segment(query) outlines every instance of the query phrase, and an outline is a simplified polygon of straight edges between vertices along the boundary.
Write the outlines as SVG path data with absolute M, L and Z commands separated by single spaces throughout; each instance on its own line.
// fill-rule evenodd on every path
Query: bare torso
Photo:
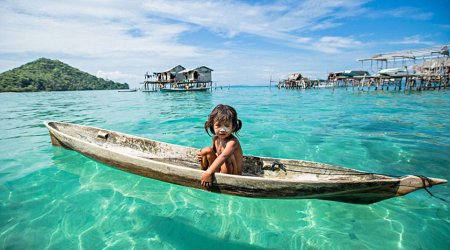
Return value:
M 243 152 L 240 143 L 234 135 L 222 140 L 218 136 L 213 137 L 213 149 L 217 156 L 221 155 L 224 150 L 229 142 L 233 141 L 235 144 L 235 148 L 232 154 L 226 159 L 224 164 L 220 168 L 220 172 L 224 172 L 230 174 L 242 175 L 243 156 Z

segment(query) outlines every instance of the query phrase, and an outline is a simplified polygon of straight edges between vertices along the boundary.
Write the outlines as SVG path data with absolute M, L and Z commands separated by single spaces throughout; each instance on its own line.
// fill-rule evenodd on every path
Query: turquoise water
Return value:
M 321 200 L 279 200 L 253 199 L 215 194 L 156 181 L 120 171 L 89 159 L 73 151 L 52 147 L 48 133 L 42 122 L 47 119 L 95 126 L 186 146 L 203 147 L 211 142 L 202 127 L 207 115 L 216 104 L 223 103 L 234 106 L 243 122 L 240 140 L 246 154 L 317 161 L 369 171 L 396 175 L 417 174 L 450 179 L 450 94 L 448 90 L 419 92 L 360 92 L 342 89 L 324 89 L 301 91 L 280 90 L 263 87 L 237 87 L 205 93 L 120 93 L 116 91 L 96 91 L 0 94 L 0 249 L 267 249 L 448 249 L 450 242 L 449 203 L 432 197 L 423 190 L 404 196 L 369 205 L 355 205 Z M 450 192 L 449 184 L 430 188 L 435 195 L 448 199 Z

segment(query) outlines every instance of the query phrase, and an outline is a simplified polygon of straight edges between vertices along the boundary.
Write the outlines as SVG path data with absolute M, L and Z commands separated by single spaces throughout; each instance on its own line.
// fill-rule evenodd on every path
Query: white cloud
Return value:
M 142 11 L 140 6 L 110 3 L 104 4 L 89 1 L 85 2 L 69 1 L 55 3 L 51 1 L 28 2 L 14 1 L 0 5 L 0 55 L 16 55 L 16 64 L 6 58 L 1 58 L 0 69 L 6 70 L 40 57 L 56 58 L 92 74 L 101 69 L 108 72 L 121 71 L 126 72 L 127 77 L 116 75 L 108 75 L 111 80 L 131 82 L 140 82 L 135 76 L 140 75 L 151 67 L 169 68 L 174 62 L 198 59 L 210 52 L 207 49 L 178 42 L 179 36 L 190 29 L 189 25 L 178 23 L 166 23 L 156 19 L 146 17 L 146 13 Z M 223 55 L 224 51 L 219 51 L 218 56 Z
M 314 31 L 321 30 L 323 30 L 335 27 L 342 25 L 341 23 L 337 22 L 332 22 L 328 20 L 323 22 L 322 22 L 312 26 L 310 29 Z
M 296 42 L 301 43 L 308 43 L 312 41 L 312 38 L 310 37 L 299 37 L 295 39 Z
M 214 79 L 226 83 L 265 83 L 269 74 L 278 75 L 292 71 L 303 71 L 318 74 L 332 68 L 335 59 L 340 58 L 339 65 L 344 59 L 345 55 L 350 62 L 357 56 L 348 52 L 362 47 L 366 44 L 352 36 L 336 35 L 322 35 L 316 32 L 338 27 L 345 22 L 345 18 L 366 14 L 365 1 L 351 0 L 334 1 L 330 0 L 280 1 L 262 3 L 252 3 L 229 0 L 222 1 L 178 0 L 127 1 L 113 0 L 109 1 L 69 0 L 62 1 L 44 0 L 30 1 L 14 0 L 4 0 L 0 6 L 0 69 L 8 69 L 39 57 L 47 57 L 59 59 L 84 71 L 113 80 L 136 84 L 143 80 L 143 73 L 163 70 L 179 64 L 189 67 L 205 65 L 214 69 Z M 391 11 L 390 16 L 408 15 L 415 12 L 411 9 Z M 332 59 L 323 60 L 316 56 L 321 53 L 333 53 Z M 242 45 L 249 36 L 256 48 Z M 274 45 L 263 48 L 257 48 L 262 42 Z M 204 43 L 210 36 L 214 36 L 210 43 Z M 244 80 L 242 72 L 247 72 Z M 424 41 L 423 37 L 415 41 Z
M 417 45 L 426 45 L 431 46 L 436 45 L 434 42 L 423 40 L 426 39 L 430 36 L 413 35 L 415 36 L 404 37 L 402 40 L 398 41 L 393 41 L 388 43 L 393 44 L 400 44 Z
M 303 46 L 313 50 L 325 53 L 337 53 L 347 49 L 356 48 L 363 46 L 362 42 L 356 40 L 351 37 L 329 36 L 326 36 L 315 39 L 308 37 L 304 37 L 296 39 L 298 48 Z
M 154 15 L 196 25 L 207 28 L 215 32 L 221 33 L 229 37 L 235 36 L 241 33 L 252 34 L 252 35 L 288 41 L 296 38 L 296 36 L 290 32 L 305 30 L 313 30 L 324 29 L 341 25 L 336 20 L 343 17 L 360 14 L 365 1 L 318 1 L 310 0 L 304 1 L 291 5 L 284 5 L 283 2 L 264 5 L 260 4 L 255 5 L 234 1 L 207 1 L 155 0 L 145 4 L 145 7 L 148 12 Z
M 140 75 L 127 74 L 120 71 L 106 71 L 98 70 L 96 74 L 97 77 L 102 78 L 106 80 L 114 79 L 116 81 L 125 82 L 129 79 L 134 79 L 138 81 L 142 79 L 142 76 Z
M 425 12 L 422 10 L 416 8 L 408 7 L 403 7 L 394 9 L 391 10 L 383 11 L 383 15 L 393 16 L 394 17 L 401 18 L 405 18 L 419 20 L 428 20 L 433 17 L 433 13 L 429 12 Z
M 21 11 L 14 12 L 5 8 L 0 9 L 1 22 L 3 27 L 0 31 L 0 52 L 9 52 L 38 51 L 42 53 L 58 53 L 91 56 L 101 56 L 105 57 L 119 53 L 144 53 L 150 55 L 158 53 L 169 56 L 174 56 L 182 53 L 189 56 L 198 56 L 197 48 L 176 43 L 175 39 L 189 28 L 184 25 L 178 24 L 164 24 L 145 19 L 140 22 L 134 22 L 119 20 L 113 21 L 119 17 L 113 9 L 109 16 L 101 12 L 103 18 L 93 17 L 87 14 L 81 18 L 66 18 L 72 15 L 74 10 L 68 7 L 68 12 L 64 12 L 57 7 L 50 5 L 51 9 L 58 13 L 54 16 L 52 11 L 44 15 L 38 7 L 31 13 L 25 13 Z M 131 36 L 127 33 L 131 27 L 139 29 L 144 31 L 144 36 L 137 38 Z M 84 12 L 80 11 L 78 16 L 82 16 Z

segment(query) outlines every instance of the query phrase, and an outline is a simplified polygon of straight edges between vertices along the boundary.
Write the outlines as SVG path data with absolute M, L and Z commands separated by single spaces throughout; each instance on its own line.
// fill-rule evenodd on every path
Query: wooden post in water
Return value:
M 405 82 L 405 87 L 408 81 L 408 73 L 407 66 L 405 66 L 406 73 Z M 400 81 L 399 90 L 401 90 L 401 87 L 402 81 Z

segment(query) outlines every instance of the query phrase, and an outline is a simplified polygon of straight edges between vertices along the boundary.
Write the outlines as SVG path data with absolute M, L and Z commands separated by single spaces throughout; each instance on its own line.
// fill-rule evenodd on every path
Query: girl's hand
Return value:
M 201 185 L 206 187 L 210 187 L 211 186 L 212 178 L 212 174 L 207 171 L 206 171 L 202 174 L 201 179 Z
M 202 160 L 202 155 L 200 151 L 196 156 L 199 162 L 203 161 Z

